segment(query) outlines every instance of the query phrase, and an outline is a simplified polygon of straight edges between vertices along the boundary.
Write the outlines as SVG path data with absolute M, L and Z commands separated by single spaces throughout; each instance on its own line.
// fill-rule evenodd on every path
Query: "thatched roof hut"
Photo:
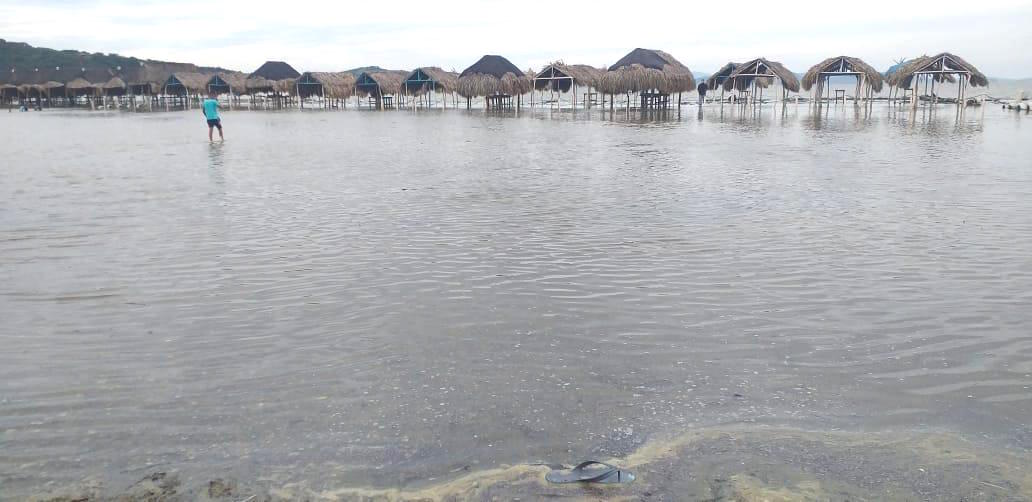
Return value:
M 507 59 L 498 55 L 486 55 L 463 71 L 458 77 L 456 90 L 462 97 L 471 98 L 485 96 L 506 96 L 521 95 L 530 91 L 533 86 L 531 78 Z
M 880 92 L 883 87 L 884 79 L 879 72 L 859 58 L 844 56 L 837 56 L 825 60 L 813 66 L 804 74 L 801 85 L 803 90 L 809 91 L 814 87 L 821 76 L 853 76 L 869 85 L 874 92 Z
M 569 92 L 573 86 L 595 87 L 606 70 L 586 65 L 577 64 L 569 65 L 557 60 L 536 73 L 534 80 L 534 89 L 561 92 Z
M 4 83 L 0 85 L 0 98 L 5 99 L 9 99 L 17 97 L 18 91 L 17 86 L 12 84 Z
M 274 81 L 292 79 L 296 79 L 302 75 L 286 62 L 278 61 L 267 61 L 247 77 L 250 78 L 262 78 Z
M 670 94 L 682 92 L 689 92 L 695 89 L 695 80 L 691 70 L 666 52 L 650 49 L 636 48 L 611 66 L 598 80 L 596 88 L 605 94 L 618 94 L 632 92 L 655 91 L 661 94 Z
M 402 80 L 402 89 L 405 94 L 412 95 L 421 95 L 431 91 L 443 92 L 447 93 L 456 92 L 458 83 L 458 74 L 454 72 L 444 70 L 438 67 L 421 67 L 413 71 Z
M 247 77 L 245 85 L 247 92 L 254 93 L 275 93 L 288 94 L 292 92 L 294 87 L 294 80 L 301 76 L 295 69 L 285 62 L 279 61 L 267 61 Z
M 101 87 L 104 93 L 109 96 L 113 96 L 124 95 L 127 89 L 127 83 L 121 78 L 116 76 L 101 84 Z
M 86 78 L 79 76 L 65 83 L 65 88 L 67 93 L 72 96 L 93 95 L 97 94 L 98 89 L 90 82 Z
M 705 82 L 708 89 L 715 89 L 723 84 L 727 78 L 740 64 L 733 62 L 728 62 L 714 73 L 709 76 Z
M 235 94 L 240 95 L 246 93 L 246 81 L 247 77 L 244 73 L 227 71 L 225 72 L 219 72 L 211 75 L 207 82 L 206 86 L 209 91 L 213 91 L 219 94 Z
M 169 75 L 162 87 L 165 95 L 181 95 L 202 94 L 206 93 L 209 76 L 198 72 L 179 72 Z
M 735 67 L 737 68 L 728 75 L 723 85 L 725 90 L 729 91 L 734 89 L 741 90 L 747 90 L 755 80 L 758 85 L 765 83 L 771 83 L 775 78 L 780 80 L 784 89 L 794 92 L 799 92 L 800 84 L 795 74 L 778 62 L 766 60 L 765 58 L 758 58 Z
M 988 87 L 988 79 L 975 67 L 960 57 L 950 53 L 941 53 L 934 56 L 922 56 L 909 61 L 903 64 L 894 71 L 887 75 L 886 81 L 893 87 L 910 88 L 915 75 L 930 75 L 936 82 L 953 81 L 952 77 L 962 75 L 972 87 Z
M 313 96 L 320 96 L 327 99 L 345 99 L 355 94 L 356 79 L 350 72 L 305 72 L 295 82 L 298 95 L 302 98 Z
M 152 95 L 160 93 L 169 75 L 179 72 L 196 72 L 197 68 L 193 64 L 177 63 L 164 63 L 142 62 L 138 65 L 127 69 L 121 75 L 127 85 L 127 91 L 134 95 Z
M 360 96 L 370 96 L 375 97 L 392 95 L 396 95 L 400 93 L 403 81 L 410 73 L 406 71 L 389 71 L 363 72 L 356 78 L 355 85 L 355 92 Z

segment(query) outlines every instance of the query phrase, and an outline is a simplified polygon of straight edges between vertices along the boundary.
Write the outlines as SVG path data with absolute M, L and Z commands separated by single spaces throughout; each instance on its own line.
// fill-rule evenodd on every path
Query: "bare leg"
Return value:
M 220 139 L 220 141 L 224 140 L 223 129 L 221 125 L 218 128 Z
M 213 140 L 213 131 L 214 127 L 213 126 L 209 126 L 209 141 L 212 142 Z

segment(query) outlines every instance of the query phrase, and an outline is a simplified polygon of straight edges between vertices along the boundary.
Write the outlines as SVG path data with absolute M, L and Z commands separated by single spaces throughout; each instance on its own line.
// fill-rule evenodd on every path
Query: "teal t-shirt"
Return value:
M 208 98 L 210 99 L 205 99 L 202 105 L 206 119 L 210 120 L 214 120 L 219 119 L 218 110 L 218 104 L 217 100 Z

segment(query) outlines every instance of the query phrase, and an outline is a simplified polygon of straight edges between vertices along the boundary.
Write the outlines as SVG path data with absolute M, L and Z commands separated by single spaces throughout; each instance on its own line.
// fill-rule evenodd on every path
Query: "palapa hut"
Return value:
M 256 95 L 274 96 L 277 107 L 282 106 L 287 97 L 295 90 L 294 80 L 300 77 L 299 73 L 287 63 L 280 61 L 267 61 L 247 77 L 245 85 L 247 93 L 252 95 L 252 102 Z
M 765 58 L 758 58 L 737 66 L 727 77 L 724 82 L 723 87 L 726 91 L 736 90 L 741 94 L 748 93 L 750 99 L 755 99 L 758 91 L 777 81 L 781 83 L 783 98 L 787 98 L 787 92 L 799 92 L 800 84 L 795 74 L 778 62 L 766 60 Z
M 319 97 L 324 106 L 334 107 L 341 106 L 346 106 L 346 100 L 355 93 L 355 76 L 348 72 L 305 72 L 295 82 L 296 93 L 303 108 L 305 98 Z
M 454 72 L 444 70 L 438 67 L 422 67 L 414 70 L 402 80 L 402 93 L 410 96 L 426 96 L 426 106 L 432 106 L 434 93 L 440 93 L 444 96 L 443 103 L 444 107 L 447 108 L 447 95 L 455 93 L 457 89 L 459 75 Z M 413 100 L 413 106 L 416 105 L 417 100 Z
M 573 96 L 572 102 L 575 109 L 577 102 L 577 87 L 584 87 L 588 89 L 584 96 L 586 107 L 590 106 L 593 94 L 591 91 L 605 72 L 605 70 L 586 65 L 567 65 L 560 61 L 549 64 L 534 76 L 534 90 L 539 91 L 547 90 L 550 94 L 572 92 Z
M 715 91 L 719 86 L 721 93 L 721 103 L 724 99 L 724 91 L 723 84 L 734 70 L 741 64 L 733 62 L 729 62 L 709 76 L 705 82 L 708 90 Z
M 935 83 L 951 82 L 958 81 L 958 103 L 965 102 L 967 86 L 978 87 L 988 87 L 988 79 L 975 67 L 961 58 L 951 53 L 942 53 L 935 56 L 923 56 L 905 63 L 887 77 L 887 81 L 893 88 L 908 89 L 913 89 L 912 106 L 916 108 L 918 91 L 927 96 L 930 91 L 933 104 L 936 100 L 935 89 Z M 923 82 L 924 90 L 919 89 Z
M 177 72 L 168 76 L 162 87 L 162 94 L 177 100 L 179 105 L 186 107 L 191 107 L 191 97 L 196 97 L 199 102 L 200 96 L 206 93 L 207 89 L 207 83 L 210 77 L 205 74 L 197 72 Z
M 10 103 L 18 97 L 18 89 L 16 85 L 11 84 L 7 83 L 2 83 L 4 84 L 0 84 L 0 101 Z
M 197 68 L 189 64 L 141 62 L 137 66 L 127 69 L 123 74 L 127 87 L 127 93 L 133 96 L 149 96 L 152 100 L 162 92 L 164 85 L 170 74 L 181 72 L 195 72 Z
M 598 80 L 596 87 L 599 91 L 610 95 L 610 110 L 613 106 L 613 97 L 617 94 L 639 93 L 639 108 L 669 108 L 670 94 L 678 93 L 678 106 L 680 106 L 680 93 L 689 92 L 695 89 L 695 80 L 691 71 L 668 53 L 657 50 L 636 48 L 612 65 Z
M 214 92 L 217 95 L 229 95 L 229 105 L 231 109 L 235 105 L 240 106 L 240 96 L 246 93 L 246 75 L 240 72 L 227 71 L 223 71 L 210 75 L 205 87 L 208 93 Z
M 487 108 L 511 107 L 513 103 L 513 97 L 517 96 L 516 104 L 517 108 L 522 104 L 519 97 L 528 92 L 533 88 L 532 78 L 505 58 L 497 55 L 486 55 L 461 73 L 457 81 L 457 90 L 459 94 L 467 99 L 467 108 L 471 107 L 472 98 L 484 96 Z
M 127 89 L 127 84 L 122 78 L 115 76 L 110 79 L 101 85 L 101 88 L 105 96 L 114 97 L 125 96 Z
M 368 97 L 376 109 L 393 108 L 394 97 L 400 94 L 403 80 L 410 74 L 406 71 L 378 71 L 376 72 L 362 72 L 355 81 L 355 92 L 360 97 Z
M 830 79 L 836 76 L 847 76 L 856 78 L 856 90 L 854 96 L 854 101 L 858 102 L 862 99 L 870 99 L 873 93 L 880 92 L 883 87 L 883 77 L 879 72 L 859 58 L 844 56 L 840 56 L 827 59 L 810 68 L 803 77 L 802 84 L 802 89 L 807 91 L 814 90 L 814 101 L 819 103 L 824 93 L 824 89 L 828 89 L 828 98 L 831 99 Z

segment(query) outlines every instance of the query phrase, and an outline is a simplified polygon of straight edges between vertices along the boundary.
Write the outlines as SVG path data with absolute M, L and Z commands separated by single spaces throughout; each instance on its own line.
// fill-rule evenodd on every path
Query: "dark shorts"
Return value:
M 221 130 L 222 128 L 221 123 L 221 119 L 208 119 L 206 124 L 210 127 L 209 128 L 213 127 L 217 127 Z

